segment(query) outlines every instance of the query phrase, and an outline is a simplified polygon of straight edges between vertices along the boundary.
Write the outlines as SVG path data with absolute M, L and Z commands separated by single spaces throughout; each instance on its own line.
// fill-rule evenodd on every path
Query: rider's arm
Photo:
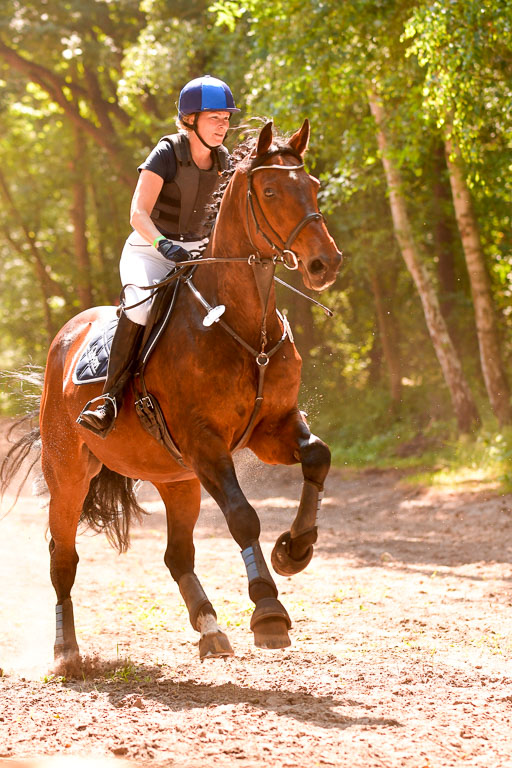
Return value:
M 130 223 L 134 228 L 148 243 L 152 244 L 155 239 L 161 235 L 150 217 L 152 211 L 162 188 L 164 180 L 161 176 L 149 170 L 141 170 L 139 178 L 132 200 L 130 214 Z

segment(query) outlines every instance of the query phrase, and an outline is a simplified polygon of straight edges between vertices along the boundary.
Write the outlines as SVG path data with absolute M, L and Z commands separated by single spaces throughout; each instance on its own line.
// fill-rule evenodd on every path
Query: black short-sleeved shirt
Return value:
M 142 164 L 138 166 L 138 171 L 149 170 L 161 176 L 165 183 L 169 183 L 173 181 L 176 175 L 177 169 L 177 164 L 175 152 L 171 142 L 164 140 L 160 140 Z

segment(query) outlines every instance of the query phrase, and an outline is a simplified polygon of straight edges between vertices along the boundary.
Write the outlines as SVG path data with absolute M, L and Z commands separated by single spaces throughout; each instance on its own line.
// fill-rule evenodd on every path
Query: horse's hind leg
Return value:
M 199 651 L 200 659 L 233 656 L 233 651 L 227 637 L 218 627 L 216 614 L 194 571 L 194 562 L 195 550 L 193 542 L 193 531 L 198 518 L 201 498 L 199 480 L 192 480 L 166 484 L 154 483 L 165 504 L 167 520 L 168 541 L 164 560 L 179 588 L 188 610 L 191 624 L 200 634 Z
M 89 453 L 88 449 L 70 436 L 64 448 L 63 433 L 47 442 L 51 447 L 45 444 L 44 431 L 43 436 L 42 467 L 50 495 L 49 515 L 50 541 L 50 576 L 57 596 L 56 615 L 56 636 L 54 648 L 55 672 L 62 674 L 74 674 L 80 669 L 81 663 L 78 645 L 76 640 L 71 592 L 74 582 L 79 558 L 75 546 L 76 532 L 91 479 L 102 465 Z
M 232 459 L 224 446 L 211 435 L 203 443 L 209 452 L 197 457 L 194 468 L 202 484 L 219 505 L 226 518 L 230 532 L 242 550 L 241 554 L 246 567 L 249 584 L 249 596 L 255 604 L 255 609 L 251 619 L 251 628 L 254 633 L 255 643 L 258 647 L 272 649 L 283 648 L 290 645 L 288 631 L 291 626 L 291 621 L 286 610 L 277 598 L 278 590 L 265 561 L 259 542 L 260 530 L 260 523 L 256 512 L 246 499 L 238 483 Z

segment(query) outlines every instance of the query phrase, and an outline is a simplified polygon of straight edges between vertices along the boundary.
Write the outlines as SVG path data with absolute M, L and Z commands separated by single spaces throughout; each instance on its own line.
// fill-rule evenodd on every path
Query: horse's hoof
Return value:
M 54 654 L 54 663 L 52 669 L 52 673 L 57 676 L 66 678 L 81 677 L 83 670 L 83 662 L 78 649 L 78 648 L 65 651 L 55 649 Z
M 251 622 L 250 627 L 254 634 L 255 645 L 260 648 L 269 649 L 276 649 L 288 647 L 291 643 L 288 632 L 291 626 L 291 621 L 285 608 L 276 598 L 265 598 L 257 602 L 255 610 L 251 618 Z
M 309 563 L 313 556 L 313 545 L 307 549 L 305 554 L 301 559 L 297 560 L 291 557 L 290 552 L 291 536 L 289 530 L 280 535 L 275 544 L 271 556 L 271 562 L 274 569 L 280 576 L 291 576 L 303 570 Z
M 226 658 L 234 655 L 234 653 L 227 636 L 223 632 L 219 631 L 201 636 L 199 643 L 199 653 L 201 661 L 207 658 Z
M 288 647 L 292 644 L 289 637 L 287 624 L 284 619 L 274 618 L 272 619 L 265 619 L 258 623 L 253 629 L 255 646 L 262 649 L 280 649 Z

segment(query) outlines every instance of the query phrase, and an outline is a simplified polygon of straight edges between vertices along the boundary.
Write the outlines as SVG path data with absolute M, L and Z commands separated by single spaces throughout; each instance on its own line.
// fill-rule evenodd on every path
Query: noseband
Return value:
M 286 241 L 277 233 L 268 220 L 259 201 L 253 186 L 253 174 L 262 170 L 280 170 L 288 172 L 304 169 L 304 163 L 295 166 L 277 165 L 260 165 L 247 171 L 248 182 L 246 215 L 247 221 L 247 231 L 251 245 L 255 252 L 255 256 L 262 258 L 260 253 L 251 236 L 249 215 L 251 215 L 255 229 L 271 248 L 274 253 L 281 257 L 284 266 L 291 270 L 298 270 L 298 259 L 296 254 L 290 247 L 305 226 L 314 221 L 323 220 L 323 215 L 319 212 L 313 212 L 305 215 L 292 231 Z M 283 247 L 276 245 L 268 234 L 260 226 L 255 211 L 254 200 L 257 205 L 263 219 L 264 224 L 278 240 L 283 240 Z

